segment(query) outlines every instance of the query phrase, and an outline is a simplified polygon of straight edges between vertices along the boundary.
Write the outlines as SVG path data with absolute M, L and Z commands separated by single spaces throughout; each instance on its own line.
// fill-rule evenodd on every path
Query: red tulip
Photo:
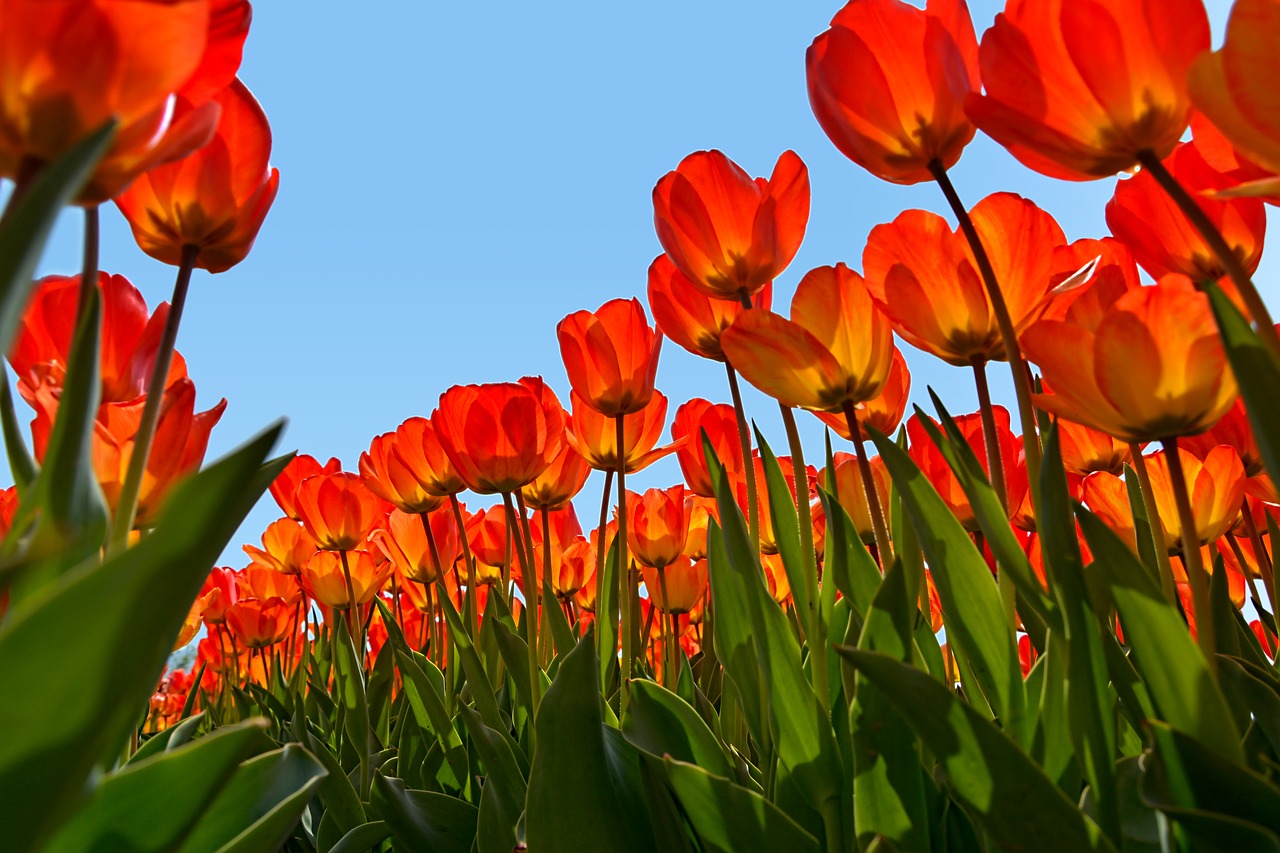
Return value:
M 634 299 L 616 299 L 606 303 L 596 312 L 578 311 L 564 318 L 556 327 L 560 350 L 573 391 L 585 402 L 607 417 L 630 414 L 643 410 L 652 397 L 662 339 L 648 324 L 641 303 Z
M 650 267 L 648 275 L 648 299 L 659 332 L 693 354 L 716 361 L 726 361 L 720 342 L 721 335 L 744 309 L 739 302 L 709 297 L 678 270 L 666 254 L 658 256 Z M 766 285 L 751 298 L 755 308 L 770 309 L 772 295 L 772 283 Z
M 297 521 L 301 518 L 298 512 L 295 499 L 298 486 L 307 478 L 319 474 L 332 474 L 341 471 L 341 462 L 336 458 L 331 458 L 322 466 L 315 457 L 303 453 L 294 457 L 274 480 L 269 488 L 270 493 L 286 516 Z
M 301 521 L 320 549 L 328 551 L 349 551 L 360 547 L 374 529 L 386 516 L 389 507 L 367 488 L 359 475 L 345 471 L 329 474 L 322 473 L 303 480 L 296 491 L 296 505 Z
M 721 464 L 731 473 L 743 472 L 742 449 L 738 437 L 736 412 L 729 404 L 713 404 L 704 399 L 694 398 L 681 405 L 676 411 L 671 428 L 672 438 L 681 444 L 675 453 L 689 490 L 694 494 L 709 498 L 714 497 L 714 489 L 704 454 L 702 436 L 705 432 Z

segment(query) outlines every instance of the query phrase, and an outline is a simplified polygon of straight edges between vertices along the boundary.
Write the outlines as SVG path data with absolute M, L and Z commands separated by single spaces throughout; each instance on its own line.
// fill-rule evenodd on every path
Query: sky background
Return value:
M 785 314 L 797 281 L 811 268 L 843 261 L 858 269 L 868 230 L 911 207 L 951 216 L 936 185 L 900 187 L 881 182 L 844 158 L 822 133 L 809 108 L 804 79 L 804 51 L 839 8 L 839 3 L 658 0 L 643 4 L 558 3 L 428 4 L 398 0 L 365 7 L 356 15 L 339 3 L 257 3 L 240 74 L 270 116 L 274 134 L 273 164 L 281 170 L 280 193 L 249 259 L 222 275 L 196 272 L 178 341 L 205 409 L 224 396 L 230 403 L 210 442 L 209 459 L 230 450 L 281 416 L 290 421 L 280 449 L 337 457 L 352 471 L 371 439 L 411 416 L 429 416 L 446 387 L 541 374 L 567 405 L 569 388 L 553 330 L 562 316 L 618 297 L 645 296 L 647 267 L 660 250 L 652 225 L 651 188 L 693 150 L 719 148 L 753 175 L 768 175 L 782 150 L 795 149 L 811 170 L 812 210 L 804 245 L 775 287 L 774 307 Z M 998 189 L 1019 192 L 1052 212 L 1070 239 L 1106 235 L 1103 208 L 1116 182 L 1059 183 L 1030 172 L 980 134 L 951 174 L 968 207 Z M 153 306 L 170 298 L 174 270 L 141 254 L 118 210 L 104 209 L 101 269 L 129 277 Z M 675 408 L 693 395 L 728 402 L 723 367 L 665 343 L 657 383 Z M 927 386 L 934 386 L 954 414 L 977 409 L 970 370 L 950 367 L 902 344 L 913 378 L 911 401 L 927 405 Z M 81 215 L 71 210 L 60 222 L 41 272 L 71 274 L 80 270 Z M 227 565 L 246 565 L 239 544 L 255 541 L 279 509 L 265 496 L 223 555 Z M 786 448 L 777 405 L 748 387 L 746 405 L 776 449 Z M 627 480 L 637 490 L 681 481 L 673 456 Z M 585 528 L 596 515 L 603 475 L 594 474 L 576 503 Z M 821 460 L 822 432 L 815 417 L 799 415 L 810 462 Z M 1003 4 L 973 0 L 970 7 L 980 37 Z M 990 367 L 996 401 L 1013 406 L 1006 366 Z M 1275 306 L 1275 258 L 1265 258 L 1256 280 Z M 1209 0 L 1216 45 L 1221 40 L 1229 2 Z

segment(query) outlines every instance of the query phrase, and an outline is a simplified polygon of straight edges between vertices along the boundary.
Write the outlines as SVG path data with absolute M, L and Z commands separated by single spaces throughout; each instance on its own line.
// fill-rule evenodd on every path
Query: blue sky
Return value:
M 810 112 L 804 84 L 804 51 L 840 6 L 834 2 L 727 2 L 428 4 L 398 0 L 361 7 L 258 2 L 240 76 L 264 104 L 274 129 L 273 163 L 282 170 L 280 194 L 250 258 L 222 276 L 197 272 L 178 341 L 205 408 L 225 395 L 230 404 L 210 443 L 210 457 L 223 453 L 282 415 L 290 419 L 282 448 L 340 458 L 351 471 L 372 437 L 415 415 L 428 415 L 447 386 L 542 374 L 567 404 L 568 388 L 553 329 L 564 315 L 621 296 L 645 296 L 647 266 L 658 252 L 649 197 L 655 181 L 693 150 L 718 147 L 754 175 L 768 174 L 781 151 L 795 148 L 810 169 L 813 192 L 809 232 L 796 260 L 776 285 L 775 305 L 784 312 L 800 276 L 814 266 L 844 261 L 858 269 L 867 231 L 912 206 L 947 213 L 936 186 L 897 187 L 879 181 L 848 161 L 829 143 Z M 1106 234 L 1102 211 L 1115 182 L 1061 183 L 1032 174 L 981 135 L 969 147 L 952 175 L 968 206 L 997 189 L 1020 192 L 1053 213 L 1071 239 Z M 102 269 L 130 277 L 153 305 L 169 298 L 173 271 L 139 252 L 119 212 L 104 209 Z M 674 406 L 694 395 L 727 402 L 723 369 L 667 343 L 657 381 Z M 956 414 L 977 408 L 970 375 L 902 346 L 913 374 L 913 402 L 924 402 L 931 384 Z M 68 274 L 79 270 L 80 217 L 72 211 L 61 222 L 41 270 Z M 253 542 L 278 509 L 264 497 L 223 557 L 228 565 L 244 565 L 239 543 Z M 749 389 L 747 408 L 779 450 L 784 443 L 776 405 Z M 678 482 L 679 469 L 672 458 L 627 481 L 638 488 Z M 585 523 L 597 510 L 601 478 L 593 474 L 577 505 Z M 821 457 L 821 432 L 815 418 L 800 416 L 811 462 Z M 977 0 L 970 5 L 980 34 L 1003 4 Z M 997 364 L 991 370 L 996 399 L 1012 403 L 1007 369 Z M 1257 279 L 1274 305 L 1276 263 L 1265 258 Z M 1219 40 L 1229 3 L 1213 0 L 1208 5 Z

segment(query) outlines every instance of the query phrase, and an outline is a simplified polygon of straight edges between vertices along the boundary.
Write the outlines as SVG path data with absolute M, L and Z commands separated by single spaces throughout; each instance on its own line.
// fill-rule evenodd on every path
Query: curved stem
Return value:
M 1166 533 L 1155 502 L 1154 493 L 1142 449 L 1138 443 L 1132 441 L 1129 446 L 1134 470 L 1137 476 L 1155 551 L 1160 578 L 1161 589 L 1167 601 L 1176 606 L 1177 599 L 1176 586 L 1166 542 Z
M 93 205 L 84 209 L 84 230 L 82 271 L 78 291 L 78 298 L 76 319 L 77 325 L 84 315 L 89 297 L 97 285 L 99 268 L 100 232 L 99 206 Z
M 1258 332 L 1274 357 L 1280 358 L 1280 339 L 1274 327 L 1274 322 L 1260 295 L 1240 260 L 1204 210 L 1168 170 L 1152 150 L 1139 152 L 1137 159 L 1175 204 L 1217 257 L 1239 293 L 1255 324 Z
M 994 415 L 985 368 L 987 361 L 984 357 L 976 355 L 971 358 L 980 410 L 990 479 L 1001 505 L 1007 513 L 1009 509 L 1008 503 L 1006 477 Z
M 540 585 L 529 520 L 522 494 L 519 490 L 514 493 L 527 556 L 524 563 L 527 568 L 524 574 L 525 580 L 525 597 L 528 614 L 526 623 L 531 685 L 532 709 L 536 713 L 540 698 L 540 683 L 539 648 Z M 549 532 L 544 525 L 543 535 L 545 540 L 549 540 Z
M 196 246 L 186 246 L 183 250 L 169 310 L 149 382 L 143 410 L 130 455 L 128 468 L 121 490 L 108 544 L 108 553 L 116 553 L 127 546 L 129 532 L 133 528 L 140 491 L 160 414 L 177 336 L 198 251 Z
M 544 504 L 540 509 L 543 537 L 543 567 L 542 576 L 544 581 L 539 583 L 538 595 L 543 593 L 542 583 L 554 583 L 551 551 L 552 547 L 550 531 L 550 509 Z M 539 637 L 540 644 L 539 655 L 540 664 L 544 662 L 549 663 L 549 644 L 547 634 L 545 630 Z
M 339 551 L 348 598 L 348 606 L 346 610 L 346 620 L 348 624 L 349 633 L 354 641 L 356 632 L 355 627 L 356 598 L 346 550 Z
M 594 581 L 596 593 L 595 604 L 595 612 L 598 617 L 602 616 L 602 606 L 605 599 L 604 576 L 607 543 L 606 538 L 607 517 L 611 493 L 613 470 L 605 471 L 605 479 L 602 497 L 597 536 L 596 571 Z M 600 660 L 605 660 L 608 655 L 616 655 L 616 649 L 605 649 L 602 644 L 598 650 Z M 603 634 L 597 630 L 597 637 L 603 644 Z
M 673 658 L 670 645 L 675 632 L 668 632 L 669 623 L 665 620 L 660 620 L 660 631 L 664 636 L 663 641 L 666 660 L 663 667 L 664 671 L 663 683 L 666 688 L 674 693 L 673 673 L 671 662 Z M 663 607 L 658 609 L 652 591 L 650 591 L 650 604 L 651 612 L 661 608 L 664 612 L 670 607 L 665 574 L 665 567 L 656 567 L 659 584 L 659 591 L 662 599 Z
M 758 551 L 760 539 L 758 499 L 758 488 L 752 454 L 752 444 L 736 371 L 726 359 L 725 363 L 732 401 L 734 406 L 746 480 L 748 507 L 748 521 L 749 533 L 754 546 Z M 701 441 L 700 434 L 695 440 Z
M 886 570 L 893 557 L 892 543 L 888 531 L 870 463 L 866 455 L 864 444 L 865 440 L 852 403 L 846 402 L 844 406 L 844 413 L 854 448 L 860 477 L 872 525 L 882 571 Z
M 1210 671 L 1216 673 L 1216 650 L 1214 617 L 1209 600 L 1209 593 L 1188 488 L 1175 437 L 1161 441 L 1165 451 L 1181 529 L 1182 555 L 1192 593 L 1197 629 L 1197 640 Z
M 630 682 L 633 674 L 635 646 L 634 628 L 632 618 L 634 585 L 631 577 L 627 528 L 626 490 L 625 486 L 626 462 L 625 437 L 625 415 L 617 415 L 616 420 L 616 445 L 618 484 L 618 567 L 619 599 L 622 610 L 622 676 L 621 709 L 624 714 L 629 704 Z
M 450 495 L 450 501 L 457 531 L 459 537 L 468 574 L 466 606 L 467 610 L 467 624 L 473 638 L 478 635 L 479 628 L 478 623 L 479 617 L 477 604 L 475 599 L 478 587 L 476 563 L 471 551 L 465 528 L 465 522 L 462 516 L 461 505 L 458 497 L 455 493 Z
M 1039 475 L 1041 454 L 1034 411 L 1032 406 L 1030 377 L 1021 353 L 1014 325 L 989 258 L 968 212 L 964 206 L 940 161 L 935 160 L 928 166 L 952 209 L 966 238 L 976 262 L 1001 333 L 1005 354 L 1010 366 L 1017 399 L 1029 480 L 1029 489 L 1035 511 L 1039 509 Z
M 1274 567 L 1271 557 L 1263 543 L 1259 532 L 1248 505 L 1247 497 L 1242 503 L 1241 511 L 1246 533 L 1251 543 L 1268 598 L 1269 604 L 1274 616 L 1277 605 L 1276 600 L 1276 591 L 1274 579 Z

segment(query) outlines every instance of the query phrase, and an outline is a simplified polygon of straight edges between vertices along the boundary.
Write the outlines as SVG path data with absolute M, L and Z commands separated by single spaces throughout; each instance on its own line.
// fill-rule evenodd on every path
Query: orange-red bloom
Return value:
M 726 361 L 720 342 L 721 335 L 744 309 L 739 302 L 709 297 L 678 270 L 666 254 L 658 256 L 648 270 L 648 300 L 659 331 L 693 354 L 716 361 Z M 772 297 L 772 284 L 768 283 L 752 297 L 753 307 L 769 310 Z
M 759 547 L 762 554 L 776 554 L 778 549 L 772 522 L 770 501 L 762 489 L 758 502 L 760 540 Z M 797 498 L 797 482 L 792 458 L 788 456 L 779 456 L 777 461 L 793 503 Z M 748 505 L 745 475 L 738 475 L 731 478 L 737 502 L 745 517 Z M 817 473 L 815 467 L 810 465 L 805 467 L 805 477 L 808 488 L 803 497 L 805 501 L 812 501 L 816 495 Z M 757 484 L 764 484 L 766 479 L 763 459 L 757 453 L 753 458 Z
M 1149 151 L 1162 158 L 1168 155 L 1187 127 L 1190 102 L 1185 81 L 1194 58 L 1210 46 L 1209 26 L 1202 0 L 1167 0 L 1156 7 L 1146 0 L 1011 0 L 983 36 L 978 57 L 986 95 L 970 94 L 965 107 L 971 119 L 1026 166 L 1052 177 L 1078 181 L 1109 176 L 1135 165 L 1139 152 Z
M 125 277 L 99 272 L 97 284 L 102 298 L 103 319 L 100 352 L 101 403 L 131 402 L 146 392 L 158 352 L 162 331 L 167 319 L 169 306 L 163 302 L 149 317 L 146 303 L 141 294 Z M 30 403 L 36 386 L 45 382 L 61 389 L 73 339 L 80 277 L 47 276 L 37 283 L 21 320 L 9 357 L 18 379 L 18 390 Z M 187 376 L 185 361 L 175 350 L 167 379 L 167 386 Z
M 349 550 L 340 554 L 335 551 L 319 551 L 309 560 L 302 573 L 304 583 L 311 597 L 326 607 L 343 610 L 348 609 L 352 606 L 341 559 L 345 556 L 349 568 L 356 606 L 362 606 L 372 600 L 393 572 L 393 563 L 389 561 L 378 562 L 367 550 Z
M 1121 473 L 1125 463 L 1131 461 L 1128 443 L 1117 439 L 1104 432 L 1067 420 L 1060 420 L 1057 424 L 1063 463 L 1067 473 L 1082 476 L 1098 471 L 1104 471 L 1113 474 Z
M 572 509 L 570 502 L 583 487 L 592 467 L 586 461 L 566 440 L 561 450 L 546 470 L 520 490 L 527 506 L 534 509 L 548 508 L 552 510 L 567 506 Z
M 560 350 L 573 391 L 582 399 L 606 417 L 631 414 L 642 410 L 652 398 L 662 337 L 649 326 L 640 300 L 612 299 L 595 312 L 579 311 L 565 317 L 556 327 Z
M 287 574 L 296 575 L 317 548 L 315 541 L 300 523 L 288 518 L 282 518 L 269 524 L 262 536 L 262 549 L 249 545 L 244 545 L 243 550 L 257 564 Z
M 892 349 L 889 371 L 885 384 L 877 395 L 857 405 L 854 410 L 857 421 L 865 431 L 866 426 L 871 426 L 883 434 L 890 435 L 897 430 L 904 415 L 910 388 L 910 374 L 904 358 L 895 345 Z M 841 412 L 813 412 L 824 424 L 846 440 L 853 441 L 845 415 Z
M 396 452 L 400 459 L 409 469 L 427 494 L 446 498 L 465 490 L 466 486 L 440 443 L 431 420 L 420 417 L 411 417 L 402 423 L 395 431 Z
M 1179 447 L 1178 452 L 1187 483 L 1195 526 L 1195 537 L 1200 545 L 1205 545 L 1223 535 L 1235 522 L 1244 497 L 1245 473 L 1239 455 L 1232 447 L 1221 445 L 1210 450 L 1203 459 Z M 1166 451 L 1159 451 L 1147 457 L 1148 470 L 1158 512 L 1170 539 L 1182 540 L 1181 520 L 1177 510 Z
M 65 154 L 71 147 L 112 118 L 119 122 L 115 142 L 80 195 L 79 202 L 94 205 L 112 198 L 142 171 L 189 154 L 208 141 L 216 126 L 220 108 L 208 99 L 234 78 L 251 13 L 246 0 L 171 0 L 167 2 L 128 2 L 116 0 L 6 0 L 0 10 L 0 175 L 19 181 Z
M 1221 279 L 1228 273 L 1223 263 L 1152 175 L 1144 170 L 1126 180 L 1120 180 L 1106 208 L 1106 221 L 1113 234 L 1131 250 L 1138 263 L 1155 279 L 1170 273 L 1180 273 L 1199 281 Z M 1232 180 L 1209 166 L 1196 143 L 1179 143 L 1163 165 L 1194 197 L 1197 204 L 1223 237 L 1247 272 L 1252 274 L 1260 262 L 1266 226 L 1265 203 L 1255 198 L 1216 199 L 1207 197 L 1208 193 L 1233 186 Z
M 1054 393 L 1034 396 L 1038 407 L 1065 418 L 1098 429 L 1122 440 L 1141 442 L 1200 432 L 1212 426 L 1236 401 L 1236 387 L 1207 299 L 1183 276 L 1169 275 L 1154 286 L 1128 290 L 1096 317 L 1039 321 L 1022 335 L 1027 357 L 1039 364 Z
M 706 560 L 692 561 L 687 557 L 681 556 L 661 570 L 647 565 L 642 566 L 641 572 L 651 602 L 666 614 L 687 614 L 699 603 L 707 589 L 708 571 Z
M 235 571 L 227 567 L 214 567 L 206 578 L 200 591 L 199 598 L 207 601 L 202 617 L 207 625 L 221 624 L 224 620 L 226 608 L 239 599 L 239 587 Z
M 371 443 L 369 451 L 362 453 L 358 462 L 359 471 L 365 485 L 376 495 L 406 513 L 428 512 L 439 506 L 443 499 L 427 492 L 398 452 L 399 441 L 397 432 L 389 432 L 375 437 Z
M 508 540 L 507 514 L 503 505 L 497 505 L 489 508 L 477 510 L 466 519 L 465 532 L 471 552 L 480 563 L 501 570 L 514 560 L 517 548 L 523 547 L 521 539 L 515 538 L 516 530 L 511 530 L 512 538 Z
M 386 527 L 374 530 L 370 538 L 404 576 L 421 584 L 432 584 L 452 566 L 460 550 L 460 542 L 455 522 L 451 512 L 442 510 L 429 513 L 427 517 L 439 558 L 439 565 L 435 560 L 421 517 L 418 513 L 407 513 L 396 509 L 389 514 Z
M 555 396 L 539 377 L 526 377 L 515 383 L 501 383 L 452 387 L 442 394 L 431 422 L 441 446 L 468 488 L 482 494 L 513 492 L 536 479 L 560 453 L 564 432 L 564 412 Z
M 873 299 L 892 322 L 895 330 L 905 341 L 954 365 L 969 366 L 974 358 L 1002 360 L 1006 357 L 1003 339 L 971 250 L 962 233 L 952 230 L 944 218 L 923 210 L 906 210 L 891 223 L 876 226 L 870 233 L 863 257 L 866 285 Z M 1032 202 L 1014 194 L 1002 192 L 987 196 L 969 212 L 988 255 L 1018 335 L 1047 309 L 1055 266 L 1054 251 L 1067 242 L 1055 219 Z
M 367 488 L 358 474 L 340 471 L 332 474 L 321 473 L 304 479 L 296 490 L 296 506 L 301 521 L 320 549 L 328 551 L 348 551 L 360 547 L 374 529 L 386 516 L 389 507 Z
M 807 167 L 793 151 L 785 151 L 779 158 L 769 179 L 754 179 L 718 150 L 696 152 L 683 159 L 676 169 L 660 179 L 653 192 L 655 226 L 660 244 L 677 269 L 709 297 L 738 300 L 755 294 L 776 278 L 791 263 L 803 238 L 809 214 L 810 191 Z
M 1229 445 L 1237 451 L 1245 468 L 1246 476 L 1253 477 L 1264 473 L 1263 459 L 1250 425 L 1243 399 L 1239 397 L 1226 414 L 1205 433 L 1181 439 L 1178 444 L 1203 459 L 1217 445 Z
M 305 454 L 299 454 L 294 457 L 274 480 L 269 488 L 270 493 L 286 516 L 296 521 L 301 519 L 296 506 L 296 492 L 302 481 L 318 474 L 331 474 L 341 472 L 341 462 L 336 458 L 331 458 L 322 466 L 315 457 Z
M 806 68 L 810 104 L 820 125 L 841 152 L 877 177 L 900 184 L 912 184 L 931 179 L 930 164 L 936 162 L 946 169 L 954 165 L 976 130 L 964 112 L 964 97 L 980 88 L 977 39 L 965 0 L 930 0 L 923 10 L 900 0 L 851 0 L 834 16 L 830 29 L 817 37 L 806 53 Z
M 253 598 L 258 599 L 279 598 L 290 604 L 297 602 L 302 595 L 298 577 L 282 573 L 270 568 L 251 563 L 235 577 L 240 589 L 240 599 Z
M 967 495 L 945 458 L 932 440 L 918 416 L 912 416 L 907 423 L 910 456 L 955 515 L 967 529 L 977 531 L 978 525 Z M 1006 481 L 1006 493 L 1010 492 L 1010 475 L 1017 467 L 1022 441 L 1011 431 L 1009 413 L 1003 406 L 992 406 Z M 955 423 L 979 461 L 984 471 L 990 476 L 985 438 L 980 412 L 954 417 Z
M 862 541 L 868 544 L 874 544 L 874 529 L 869 512 L 864 486 L 859 473 L 855 455 L 838 451 L 833 457 L 837 500 L 850 518 Z M 881 506 L 889 506 L 890 480 L 882 459 L 878 455 L 869 461 L 873 479 Z M 825 488 L 829 473 L 824 469 L 817 474 L 817 482 Z
M 544 542 L 548 537 L 553 548 L 565 548 L 572 542 L 581 537 L 583 532 L 572 503 L 567 503 L 561 507 L 548 512 L 547 516 L 549 536 L 544 534 L 542 513 L 533 513 L 530 522 L 531 539 L 539 554 Z
M 628 491 L 625 498 L 628 526 L 628 545 L 635 560 L 645 567 L 662 568 L 674 563 L 685 549 L 689 526 L 686 508 L 684 486 L 678 485 L 667 489 L 649 489 L 642 495 Z
M 1216 52 L 1200 54 L 1192 66 L 1188 83 L 1192 102 L 1242 154 L 1272 174 L 1258 190 L 1273 196 L 1280 192 L 1280 122 L 1280 104 L 1275 85 L 1280 76 L 1280 53 L 1275 49 L 1280 40 L 1280 9 L 1273 0 L 1238 0 L 1232 5 L 1224 46 Z
M 245 85 L 236 79 L 212 99 L 222 109 L 215 136 L 199 150 L 179 160 L 149 170 L 116 200 L 143 252 L 167 264 L 180 265 L 185 247 L 196 248 L 195 267 L 215 273 L 227 270 L 247 257 L 278 190 L 279 172 L 270 166 L 271 132 L 265 113 Z
M 602 415 L 571 392 L 572 411 L 565 438 L 596 470 L 617 470 L 618 460 L 617 436 L 615 419 Z M 676 450 L 681 442 L 655 447 L 662 433 L 667 407 L 667 398 L 656 390 L 644 410 L 624 417 L 623 450 L 626 474 L 643 469 L 658 459 Z
M 804 275 L 792 300 L 790 321 L 766 310 L 754 309 L 743 312 L 721 338 L 728 359 L 749 383 L 788 406 L 833 412 L 875 397 L 887 381 L 893 349 L 893 334 L 890 324 L 877 308 L 861 276 L 842 264 L 817 268 Z
M 694 398 L 681 405 L 676 411 L 671 428 L 672 439 L 681 444 L 676 451 L 679 465 L 690 491 L 704 497 L 714 497 L 714 489 L 703 450 L 702 435 L 705 432 L 720 462 L 730 474 L 743 471 L 742 447 L 738 437 L 736 413 L 733 407 L 727 404 L 713 404 L 704 399 Z
M 580 537 L 564 548 L 559 561 L 552 561 L 551 586 L 556 597 L 562 600 L 570 600 L 582 589 L 593 585 L 596 565 L 596 553 L 590 542 L 584 538 Z
M 227 609 L 226 623 L 239 644 L 252 649 L 264 648 L 278 642 L 288 635 L 292 629 L 293 609 L 281 598 L 272 597 L 267 599 L 242 599 Z

